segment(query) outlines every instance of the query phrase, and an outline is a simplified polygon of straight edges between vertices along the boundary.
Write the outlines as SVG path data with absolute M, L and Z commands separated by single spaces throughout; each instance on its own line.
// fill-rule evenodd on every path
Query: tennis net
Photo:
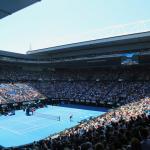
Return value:
M 32 113 L 34 114 L 34 116 L 43 118 L 48 119 L 60 121 L 60 116 L 53 115 L 49 114 L 45 114 L 36 112 Z

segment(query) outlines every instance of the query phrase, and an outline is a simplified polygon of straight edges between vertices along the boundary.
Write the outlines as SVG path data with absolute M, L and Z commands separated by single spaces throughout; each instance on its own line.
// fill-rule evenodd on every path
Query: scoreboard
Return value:
M 126 54 L 122 54 L 121 59 L 121 65 L 135 65 L 139 64 L 139 57 L 138 53 L 124 53 Z

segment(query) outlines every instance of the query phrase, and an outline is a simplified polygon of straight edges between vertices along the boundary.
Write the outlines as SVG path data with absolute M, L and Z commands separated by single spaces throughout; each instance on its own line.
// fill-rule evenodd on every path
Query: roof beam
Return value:
M 27 7 L 37 2 L 39 2 L 42 0 L 0 0 L 0 19 L 1 19 L 18 11 L 25 8 L 26 7 Z

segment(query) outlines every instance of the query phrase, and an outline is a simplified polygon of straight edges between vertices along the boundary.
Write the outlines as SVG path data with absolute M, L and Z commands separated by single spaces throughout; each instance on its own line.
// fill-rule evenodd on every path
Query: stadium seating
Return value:
M 141 150 L 147 144 L 143 143 L 147 140 L 150 145 L 149 133 L 150 127 L 150 116 L 145 113 L 146 111 L 150 109 L 150 77 L 148 71 L 140 70 L 115 70 L 87 71 L 83 72 L 79 71 L 46 72 L 19 71 L 3 70 L 0 74 L 0 104 L 4 104 L 22 102 L 36 100 L 43 98 L 52 99 L 69 99 L 89 100 L 95 102 L 117 103 L 119 107 L 109 112 L 102 116 L 92 119 L 88 122 L 83 122 L 77 126 L 63 132 L 58 137 L 53 139 L 49 137 L 43 140 L 24 146 L 19 147 L 19 149 L 34 149 L 47 150 L 45 149 L 60 150 L 66 149 L 73 150 L 84 150 L 86 146 L 90 149 L 99 150 L 133 150 L 131 149 Z

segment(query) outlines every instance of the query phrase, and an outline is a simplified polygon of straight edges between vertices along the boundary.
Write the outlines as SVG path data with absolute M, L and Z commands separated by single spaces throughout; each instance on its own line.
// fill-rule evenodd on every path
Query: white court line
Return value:
M 34 129 L 40 126 L 36 125 L 30 125 L 32 126 L 22 129 L 20 129 L 19 132 L 28 131 L 26 130 Z
M 17 131 L 22 132 L 30 130 L 32 131 L 43 128 L 51 126 L 49 125 L 51 124 L 44 125 L 42 126 L 38 124 L 31 125 L 33 124 L 27 124 L 31 126 L 23 129 L 20 129 Z M 32 130 L 33 129 L 35 130 Z
M 44 118 L 40 118 L 35 120 L 27 122 L 25 122 L 29 120 L 24 121 L 20 122 L 22 121 L 13 121 L 11 122 L 17 124 L 15 123 L 19 124 L 18 123 L 26 125 L 30 125 L 30 127 L 26 128 L 25 127 L 22 131 L 22 129 L 18 129 L 17 131 L 7 128 L 3 127 L 5 126 L 0 126 L 0 129 L 2 129 L 10 132 L 17 135 L 23 135 L 24 133 L 28 133 L 33 131 L 36 130 L 47 127 L 50 125 L 42 126 L 38 127 L 40 126 L 37 124 L 38 121 L 45 120 Z
M 10 132 L 14 134 L 21 135 L 23 135 L 18 132 L 7 128 L 6 128 L 2 126 L 0 126 L 0 129 L 2 129 Z
M 38 130 L 43 128 L 50 127 L 50 125 L 45 125 L 47 126 L 39 126 L 38 128 L 38 126 L 30 128 L 27 128 L 23 130 L 20 130 L 21 134 L 29 133 L 33 131 Z
M 35 123 L 36 125 L 39 121 L 44 120 L 46 119 L 43 118 L 41 118 L 36 120 L 30 121 L 31 120 L 20 121 L 16 121 L 14 122 L 27 125 L 31 125 L 30 126 Z M 31 119 L 32 119 L 32 118 L 31 117 Z

